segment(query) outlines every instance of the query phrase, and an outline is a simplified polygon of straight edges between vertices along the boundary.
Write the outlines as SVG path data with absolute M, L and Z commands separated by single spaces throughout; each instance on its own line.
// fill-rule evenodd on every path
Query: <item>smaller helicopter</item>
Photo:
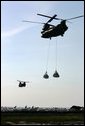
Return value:
M 19 85 L 17 86 L 21 87 L 25 87 L 27 82 L 28 83 L 30 82 L 28 81 L 23 81 L 17 80 L 19 83 Z
M 66 22 L 71 22 L 68 20 L 72 20 L 78 18 L 84 17 L 84 15 L 82 15 L 75 17 L 66 19 L 56 18 L 57 15 L 56 14 L 53 16 L 52 17 L 50 16 L 45 15 L 41 14 L 37 14 L 37 15 L 45 17 L 50 18 L 46 23 L 38 22 L 31 21 L 23 20 L 23 22 L 35 23 L 44 24 L 41 32 L 42 35 L 40 36 L 43 38 L 50 38 L 51 39 L 53 37 L 62 36 L 63 38 L 63 36 L 68 29 L 68 25 L 67 27 Z M 57 20 L 61 20 L 60 24 L 59 24 L 55 26 L 56 25 L 49 24 L 53 19 Z

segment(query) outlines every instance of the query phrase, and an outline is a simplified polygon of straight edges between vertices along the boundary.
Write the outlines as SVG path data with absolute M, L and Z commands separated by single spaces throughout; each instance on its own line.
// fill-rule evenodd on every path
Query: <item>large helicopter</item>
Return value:
M 25 87 L 27 82 L 28 83 L 30 82 L 28 81 L 23 81 L 17 80 L 19 83 L 19 85 L 17 86 L 21 87 Z
M 41 14 L 37 14 L 37 15 L 42 16 L 49 18 L 50 18 L 46 23 L 38 22 L 23 20 L 23 22 L 37 23 L 44 24 L 41 32 L 42 36 L 40 37 L 45 38 L 50 38 L 51 40 L 52 37 L 63 36 L 65 32 L 66 32 L 68 28 L 66 24 L 66 21 L 71 22 L 68 20 L 73 20 L 74 19 L 83 17 L 85 15 L 81 15 L 76 17 L 66 19 L 56 18 L 57 15 L 56 14 L 53 16 L 52 17 L 50 16 L 45 15 Z M 61 20 L 60 24 L 56 25 L 56 26 L 48 23 L 50 22 L 54 19 L 57 20 Z

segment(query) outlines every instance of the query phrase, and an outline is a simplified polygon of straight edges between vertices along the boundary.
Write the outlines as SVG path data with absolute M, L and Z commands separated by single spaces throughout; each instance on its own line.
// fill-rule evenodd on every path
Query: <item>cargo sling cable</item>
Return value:
M 57 40 L 56 38 L 56 42 L 55 45 L 56 43 L 55 48 L 55 71 L 53 75 L 53 77 L 57 78 L 58 76 L 59 78 L 59 75 L 57 71 L 57 51 L 58 53 L 57 48 Z
M 46 67 L 46 71 L 43 77 L 43 78 L 48 79 L 49 77 L 48 73 L 47 75 L 48 65 L 49 58 L 50 48 L 50 41 L 49 41 L 47 53 L 47 58 Z

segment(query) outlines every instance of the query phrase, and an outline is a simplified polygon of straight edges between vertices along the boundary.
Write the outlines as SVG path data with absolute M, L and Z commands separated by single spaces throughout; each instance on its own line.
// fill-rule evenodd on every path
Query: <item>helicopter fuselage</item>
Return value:
M 29 83 L 29 81 L 23 81 L 17 80 L 19 83 L 19 85 L 17 86 L 22 87 L 26 87 L 26 83 Z
M 56 14 L 51 17 L 52 16 L 48 16 L 43 14 L 37 14 L 37 15 L 45 17 L 50 18 L 46 23 L 38 22 L 31 21 L 23 20 L 23 22 L 27 22 L 34 23 L 44 24 L 44 25 L 41 32 L 42 36 L 40 37 L 45 38 L 50 38 L 51 40 L 51 37 L 63 36 L 66 31 L 68 28 L 66 24 L 66 21 L 72 20 L 77 18 L 84 17 L 84 15 L 81 15 L 79 16 L 66 19 L 56 18 L 57 15 Z M 56 26 L 49 24 L 53 19 L 57 20 L 61 20 L 60 24 L 56 25 Z M 51 26 L 53 27 L 50 27 Z
M 65 32 L 68 28 L 66 24 L 65 23 L 63 24 L 59 24 L 56 26 L 52 26 L 54 27 L 49 28 L 46 30 L 41 32 L 42 34 L 42 36 L 40 37 L 44 38 L 48 38 L 60 36 L 60 35 L 63 36 Z
M 25 81 L 24 83 L 21 83 L 20 81 L 19 86 L 20 87 L 25 87 L 26 85 Z

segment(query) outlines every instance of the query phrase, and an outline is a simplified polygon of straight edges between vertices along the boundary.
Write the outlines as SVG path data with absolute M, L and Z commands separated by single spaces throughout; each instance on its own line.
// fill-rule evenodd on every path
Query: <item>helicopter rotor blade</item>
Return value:
M 52 17 L 51 18 L 51 19 L 47 21 L 47 23 L 51 22 L 57 15 L 56 14 Z
M 59 18 L 55 18 L 57 16 L 56 14 L 52 17 L 51 16 L 43 15 L 43 14 L 36 14 L 40 16 L 44 16 L 44 17 L 51 18 L 52 20 L 55 19 L 55 20 L 64 20 Z M 52 19 L 52 18 L 54 18 Z M 56 16 L 55 15 L 56 15 Z
M 28 81 L 24 81 L 22 82 L 31 83 Z
M 72 20 L 78 18 L 84 17 L 84 15 L 80 15 L 82 16 L 79 16 L 67 19 L 55 18 L 53 19 L 58 20 L 65 20 L 69 22 L 70 24 L 71 22 L 67 20 Z
M 78 18 L 84 17 L 84 15 L 80 15 L 82 16 L 79 16 L 67 19 L 65 20 L 72 20 Z
M 30 83 L 29 81 L 24 81 L 16 80 L 19 82 L 23 82 Z
M 47 21 L 47 23 L 51 22 L 54 18 L 55 20 L 56 15 L 57 17 L 56 13 L 53 17 L 41 14 L 37 14 L 37 15 L 47 17 L 51 19 Z
M 38 22 L 37 22 L 24 20 L 21 22 L 26 22 L 33 23 L 44 24 L 46 23 Z
M 84 17 L 84 15 L 81 15 L 79 16 L 67 19 L 55 18 L 55 17 L 52 19 L 59 20 L 67 20 L 65 21 L 74 19 Z M 37 15 L 46 17 L 51 18 L 53 17 L 41 14 L 37 14 Z M 57 15 L 56 14 L 56 16 L 57 16 Z
M 32 23 L 43 24 L 44 24 L 44 25 L 48 23 L 37 22 L 24 20 L 21 22 L 27 22 Z M 55 25 L 49 24 L 50 26 L 54 26 Z
M 20 82 L 22 81 L 18 80 L 16 81 Z
M 46 17 L 51 18 L 53 17 L 41 14 L 37 14 L 37 15 Z

